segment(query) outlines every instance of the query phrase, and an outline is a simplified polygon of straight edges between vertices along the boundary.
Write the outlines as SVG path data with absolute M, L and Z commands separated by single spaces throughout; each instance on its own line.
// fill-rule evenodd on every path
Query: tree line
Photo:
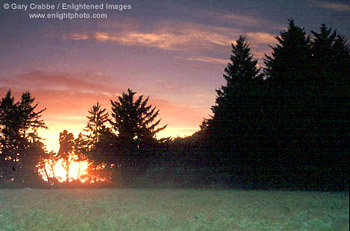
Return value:
M 49 184 L 55 183 L 55 179 L 45 171 L 45 163 L 49 163 L 53 171 L 54 164 L 61 159 L 67 175 L 66 180 L 67 184 L 70 178 L 69 173 L 71 162 L 88 160 L 92 162 L 94 168 L 102 164 L 106 169 L 118 166 L 127 169 L 131 167 L 141 166 L 146 160 L 145 156 L 150 153 L 153 147 L 162 143 L 166 139 L 156 139 L 156 134 L 167 126 L 159 126 L 161 120 L 157 118 L 160 110 L 148 104 L 149 98 L 144 99 L 142 95 L 136 98 L 136 92 L 129 89 L 118 97 L 116 101 L 111 100 L 111 114 L 97 102 L 88 112 L 88 121 L 83 133 L 81 133 L 75 138 L 73 134 L 66 130 L 62 131 L 59 135 L 59 143 L 60 147 L 58 153 L 51 152 L 47 153 L 41 139 L 36 131 L 41 128 L 47 128 L 41 118 L 42 114 L 46 109 L 36 111 L 38 104 L 34 104 L 35 98 L 28 92 L 23 93 L 21 101 L 15 102 L 10 89 L 0 103 L 1 133 L 0 141 L 1 147 L 1 163 L 0 173 L 2 184 L 11 182 L 26 185 L 38 181 L 38 168 L 44 169 Z
M 306 34 L 305 30 L 290 20 L 288 29 L 282 32 L 276 37 L 277 45 L 271 47 L 272 51 L 271 55 L 266 55 L 264 59 L 265 68 L 259 68 L 250 51 L 249 44 L 244 37 L 240 37 L 232 47 L 232 54 L 224 75 L 226 85 L 217 90 L 216 104 L 212 108 L 213 116 L 203 122 L 201 134 L 210 145 L 215 154 L 210 159 L 212 165 L 225 166 L 225 170 L 233 174 L 237 174 L 237 169 L 244 174 L 247 181 L 260 181 L 264 184 L 299 184 L 303 187 L 334 188 L 342 188 L 348 183 L 347 166 L 350 151 L 347 143 L 350 133 L 350 50 L 349 45 L 345 38 L 323 24 L 319 32 L 311 31 L 312 36 Z
M 283 187 L 344 190 L 349 185 L 347 172 L 348 168 L 349 148 L 347 143 L 350 133 L 350 47 L 345 37 L 323 24 L 318 32 L 314 31 L 309 35 L 291 19 L 287 29 L 276 36 L 277 44 L 271 47 L 272 52 L 264 58 L 265 67 L 258 67 L 258 60 L 251 55 L 250 44 L 244 36 L 240 36 L 232 46 L 230 61 L 224 71 L 225 84 L 216 90 L 216 101 L 212 108 L 212 116 L 204 120 L 200 127 L 200 131 L 189 137 L 172 139 L 157 139 L 156 134 L 165 128 L 158 118 L 159 110 L 148 103 L 149 98 L 142 96 L 135 97 L 136 93 L 129 89 L 112 102 L 110 113 L 97 102 L 88 112 L 86 129 L 76 137 L 65 129 L 59 136 L 60 148 L 57 154 L 46 152 L 40 138 L 37 134 L 38 129 L 46 127 L 41 115 L 45 110 L 38 110 L 33 98 L 29 92 L 23 93 L 21 101 L 15 102 L 10 90 L 1 101 L 0 110 L 0 158 L 0 182 L 29 182 L 28 179 L 37 179 L 37 164 L 50 157 L 52 163 L 58 159 L 64 159 L 64 167 L 68 170 L 72 156 L 78 160 L 90 159 L 96 169 L 102 164 L 115 175 L 111 178 L 127 179 L 130 175 L 143 174 L 150 168 L 166 169 L 160 174 L 167 175 L 169 170 L 176 171 L 174 166 L 183 168 L 179 174 L 186 177 L 189 169 L 197 175 L 194 184 L 209 184 L 213 182 L 234 186 L 238 184 L 253 187 Z

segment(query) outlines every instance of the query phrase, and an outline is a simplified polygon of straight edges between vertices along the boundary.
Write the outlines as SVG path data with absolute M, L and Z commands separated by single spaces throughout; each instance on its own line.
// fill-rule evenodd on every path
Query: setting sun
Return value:
M 66 168 L 63 158 L 56 161 L 49 160 L 45 160 L 44 167 L 38 168 L 38 172 L 44 181 L 48 181 L 51 179 L 55 179 L 59 182 L 67 182 L 67 174 L 68 178 L 68 182 L 78 181 L 82 183 L 88 183 L 103 182 L 107 179 L 92 173 L 94 171 L 91 167 L 92 163 L 87 160 L 78 161 L 76 156 L 72 155 L 70 158 L 68 169 L 69 169 L 69 175 L 67 172 L 67 166 Z M 98 170 L 104 169 L 105 165 L 101 165 L 97 169 Z

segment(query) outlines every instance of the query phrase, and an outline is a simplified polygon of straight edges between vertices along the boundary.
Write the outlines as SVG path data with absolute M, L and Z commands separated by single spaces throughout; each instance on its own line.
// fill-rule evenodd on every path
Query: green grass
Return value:
M 264 230 L 268 231 L 279 230 L 349 230 L 349 193 L 302 192 L 272 191 L 207 190 L 201 189 L 174 190 L 170 189 L 71 189 L 49 190 L 24 190 L 0 190 L 0 230 L 33 230 L 37 231 L 46 230 L 137 230 L 182 230 L 186 231 L 195 230 L 201 231 L 210 230 Z

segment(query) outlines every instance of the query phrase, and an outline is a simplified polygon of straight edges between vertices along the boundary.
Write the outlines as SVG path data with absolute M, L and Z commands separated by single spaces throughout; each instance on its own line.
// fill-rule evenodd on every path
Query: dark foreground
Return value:
M 12 190 L 0 190 L 0 230 L 36 230 L 139 230 L 270 230 L 349 230 L 349 193 L 269 191 L 220 190 L 200 189 L 84 189 L 39 190 L 35 189 L 14 189 Z

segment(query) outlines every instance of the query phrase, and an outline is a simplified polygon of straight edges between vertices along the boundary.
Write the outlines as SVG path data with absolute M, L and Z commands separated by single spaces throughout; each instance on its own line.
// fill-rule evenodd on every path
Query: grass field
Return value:
M 191 189 L 176 190 L 165 189 L 78 189 L 39 190 L 24 189 L 20 190 L 0 190 L 0 231 L 15 230 L 78 230 L 143 230 L 182 230 L 186 231 L 195 230 L 203 231 L 208 230 L 316 230 L 349 230 L 349 193 L 343 193 L 270 191 L 217 190 Z

